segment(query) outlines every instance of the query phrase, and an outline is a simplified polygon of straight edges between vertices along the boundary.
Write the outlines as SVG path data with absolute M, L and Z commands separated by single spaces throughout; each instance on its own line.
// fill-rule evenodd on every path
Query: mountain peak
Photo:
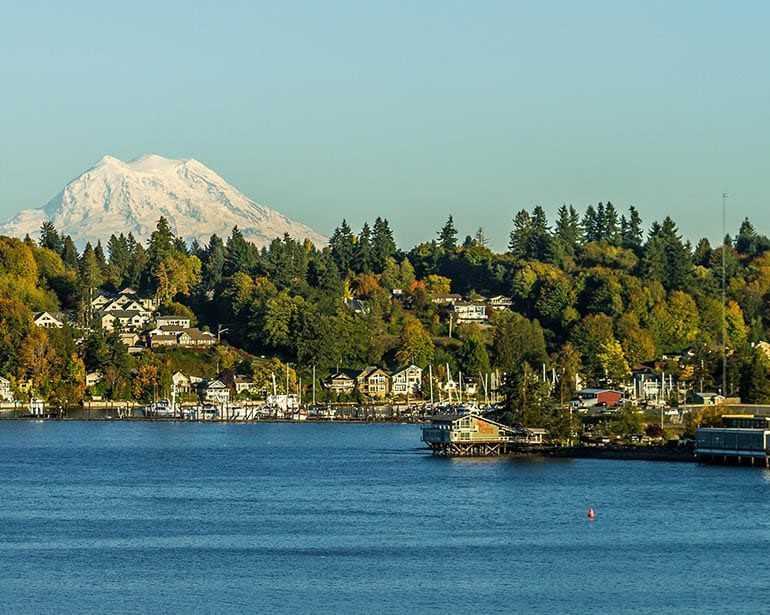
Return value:
M 259 246 L 267 246 L 273 239 L 287 234 L 300 240 L 308 239 L 320 246 L 326 243 L 327 239 L 306 226 L 248 198 L 205 165 L 192 158 L 183 160 L 167 158 L 156 154 L 147 154 L 126 162 L 108 155 L 71 182 L 43 208 L 23 211 L 0 226 L 0 234 L 16 236 L 36 235 L 43 221 L 50 219 L 61 233 L 69 235 L 81 245 L 88 241 L 106 240 L 113 233 L 132 233 L 140 241 L 147 240 L 155 227 L 159 217 L 164 216 L 180 236 L 189 241 L 195 239 L 205 244 L 213 233 L 225 238 L 237 224 L 245 237 Z

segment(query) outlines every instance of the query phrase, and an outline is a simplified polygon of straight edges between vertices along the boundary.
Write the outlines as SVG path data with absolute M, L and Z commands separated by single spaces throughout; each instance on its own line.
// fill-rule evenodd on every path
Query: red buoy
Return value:
M 589 520 L 593 520 L 596 518 L 596 514 L 595 510 L 591 507 L 589 507 L 587 513 L 587 517 Z

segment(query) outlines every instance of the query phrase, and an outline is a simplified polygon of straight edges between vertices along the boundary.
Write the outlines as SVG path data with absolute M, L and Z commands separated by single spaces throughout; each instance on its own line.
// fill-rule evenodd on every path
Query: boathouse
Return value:
M 697 429 L 695 454 L 699 461 L 717 463 L 741 463 L 745 461 L 753 465 L 757 463 L 767 467 L 770 454 L 770 417 L 747 415 L 723 415 L 721 427 L 706 427 Z
M 437 415 L 423 428 L 422 439 L 432 450 L 435 455 L 448 456 L 498 456 L 508 452 L 513 444 L 526 442 L 528 434 L 526 430 L 507 426 L 475 413 L 461 415 Z

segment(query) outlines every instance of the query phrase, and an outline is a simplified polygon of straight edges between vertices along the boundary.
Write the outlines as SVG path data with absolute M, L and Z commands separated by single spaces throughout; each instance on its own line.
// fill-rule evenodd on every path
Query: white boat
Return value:
M 174 408 L 170 401 L 166 399 L 162 399 L 155 402 L 146 408 L 148 415 L 156 417 L 168 418 L 174 416 Z

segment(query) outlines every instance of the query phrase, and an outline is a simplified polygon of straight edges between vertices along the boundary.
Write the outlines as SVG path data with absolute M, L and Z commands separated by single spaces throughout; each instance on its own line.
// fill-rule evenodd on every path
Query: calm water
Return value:
M 0 611 L 19 613 L 125 612 L 420 613 L 522 612 L 539 613 L 759 613 L 770 609 L 765 567 L 770 541 L 770 475 L 767 471 L 678 464 L 584 460 L 573 461 L 445 460 L 431 458 L 418 448 L 419 427 L 384 425 L 239 425 L 3 422 L 0 431 Z M 587 522 L 584 511 L 589 504 L 598 510 L 597 522 Z

